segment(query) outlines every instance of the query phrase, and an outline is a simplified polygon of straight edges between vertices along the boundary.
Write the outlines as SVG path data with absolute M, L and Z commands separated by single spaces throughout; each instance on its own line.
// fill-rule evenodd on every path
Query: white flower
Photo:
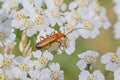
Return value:
M 35 79 L 39 80 L 40 78 L 40 72 L 41 71 L 37 70 L 30 69 L 28 72 L 29 75 L 31 79 L 34 79 L 37 80 Z
M 65 21 L 65 19 L 62 12 L 57 8 L 55 8 L 49 9 L 49 8 L 45 10 L 45 14 L 47 15 L 47 18 L 50 23 L 51 27 L 53 27 L 57 24 L 59 25 L 57 26 L 62 26 Z M 51 6 L 51 5 L 50 4 L 50 6 Z
M 33 56 L 38 59 L 35 61 L 35 65 L 36 69 L 40 69 L 46 67 L 49 61 L 53 59 L 53 56 L 50 52 L 46 51 L 43 53 L 39 50 L 38 50 L 34 52 L 33 51 Z
M 120 67 L 118 68 L 117 69 L 114 73 L 114 80 L 120 80 Z
M 120 4 L 120 1 L 118 0 L 114 0 L 112 1 L 116 4 Z
M 87 51 L 80 54 L 78 54 L 78 56 L 81 60 L 80 59 L 77 63 L 77 67 L 78 66 L 80 70 L 84 70 L 87 66 L 91 69 L 95 63 L 96 61 L 96 56 L 97 58 L 99 54 L 98 53 L 98 52 L 90 50 Z
M 5 70 L 4 68 L 2 73 L 0 73 L 0 77 L 1 75 L 3 79 L 4 78 L 3 80 L 6 78 L 6 80 L 14 80 L 15 78 L 13 74 L 11 74 L 11 68 L 10 67 L 6 69 Z
M 120 34 L 119 33 L 120 29 L 119 25 L 120 27 L 120 20 L 118 20 L 114 25 L 114 32 L 113 30 L 115 39 L 120 39 Z
M 79 11 L 81 15 L 81 19 L 80 23 L 77 24 L 81 27 L 79 28 L 85 28 L 83 29 L 79 29 L 79 33 L 84 39 L 93 38 L 93 39 L 97 37 L 95 36 L 98 36 L 100 34 L 99 29 L 102 25 L 100 18 L 100 16 L 96 16 L 94 10 L 90 8 L 85 7 L 83 8 L 79 8 Z
M 43 5 L 43 1 L 45 0 L 22 0 L 22 4 L 23 8 L 24 9 L 28 12 L 34 14 L 35 13 L 39 13 L 37 14 L 42 13 L 40 12 L 45 10 L 42 9 Z M 34 15 L 33 14 L 33 16 L 34 16 Z
M 14 17 L 11 23 L 11 26 L 17 29 L 18 29 L 24 26 L 22 25 L 23 23 L 24 12 L 26 11 L 22 10 L 17 12 L 14 14 Z
M 67 24 L 65 24 L 65 26 L 60 27 L 60 31 L 67 37 L 63 38 L 60 39 L 64 42 L 60 43 L 63 45 L 62 49 L 65 50 L 66 53 L 70 55 L 71 54 L 75 51 L 75 44 L 76 46 L 75 41 L 79 36 L 78 31 L 79 30 L 79 26 L 75 24 L 71 23 L 69 23 L 69 20 Z M 60 47 L 61 49 L 61 46 Z
M 96 70 L 92 73 L 88 72 L 90 71 L 83 70 L 80 74 L 79 76 L 79 80 L 105 80 L 104 75 L 98 70 Z
M 3 23 L 8 26 L 10 26 L 13 15 L 13 13 L 9 13 L 9 14 L 4 10 L 7 10 L 3 8 L 1 9 L 0 10 L 0 23 L 3 24 Z
M 110 71 L 114 71 L 113 72 L 117 69 L 118 69 L 119 66 L 120 68 L 120 47 L 118 48 L 116 53 L 110 52 L 107 53 L 101 57 L 101 62 L 104 64 L 106 64 L 105 69 Z
M 14 57 L 14 55 L 10 55 L 4 54 L 5 55 L 0 54 L 0 68 L 5 68 L 6 66 L 10 67 L 11 64 Z
M 96 13 L 94 14 L 100 17 L 101 24 L 102 22 L 102 26 L 104 29 L 108 29 L 111 25 L 111 24 L 106 14 L 106 10 L 102 5 L 101 7 L 101 2 L 99 2 L 96 0 L 94 0 L 92 4 L 91 3 L 89 7 Z M 95 1 L 96 1 L 96 2 L 95 3 Z
M 64 13 L 65 19 L 69 25 L 70 22 L 73 26 L 73 23 L 75 26 L 75 24 L 80 22 L 81 15 L 80 14 L 79 10 L 72 10 L 68 12 L 66 12 Z
M 50 70 L 47 68 L 43 68 L 40 72 L 40 76 L 39 80 L 51 80 L 50 77 Z
M 66 35 L 67 39 L 72 39 L 76 40 L 79 36 L 78 32 L 79 34 L 78 30 L 80 29 L 79 26 L 79 25 L 72 23 L 67 22 L 69 23 L 65 24 L 65 26 L 60 27 L 60 31 Z M 82 29 L 82 28 L 81 27 L 81 29 Z
M 14 80 L 14 76 L 11 74 L 10 70 L 6 69 L 0 69 L 0 79 L 3 80 Z
M 18 56 L 20 57 L 16 57 L 13 62 L 11 68 L 12 66 L 11 72 L 14 76 L 15 78 L 22 79 L 26 79 L 27 77 L 28 72 L 34 65 L 33 61 L 30 60 L 30 57 L 26 57 Z
M 37 31 L 46 30 L 49 26 L 49 22 L 45 14 L 44 15 L 44 11 L 40 8 L 35 7 L 31 6 L 30 10 L 29 8 L 23 9 L 22 9 L 14 14 L 14 19 L 12 21 L 11 26 L 21 30 L 26 30 L 27 32 L 27 36 L 31 36 L 30 37 L 36 33 Z
M 63 11 L 67 10 L 66 9 L 66 3 L 65 5 L 64 0 L 46 0 L 44 1 L 47 7 L 47 8 L 52 9 L 56 7 Z M 52 4 L 52 5 L 51 6 L 51 4 Z
M 82 7 L 81 8 L 86 6 L 86 4 L 87 6 L 89 2 L 89 5 L 91 0 L 75 0 L 69 4 L 69 9 L 72 10 L 76 8 Z M 95 1 L 97 0 L 93 0 L 91 1 Z
M 12 21 L 11 26 L 21 30 L 26 30 L 27 34 L 27 36 L 31 36 L 30 37 L 37 32 L 37 27 L 35 26 L 31 16 L 34 14 L 28 12 L 27 10 L 23 9 L 22 10 L 15 13 L 14 18 Z
M 106 9 L 102 6 L 99 11 L 100 13 L 100 18 L 102 23 L 102 27 L 105 29 L 108 29 L 111 25 L 111 24 L 106 14 Z
M 20 2 L 20 0 L 5 0 L 5 1 L 2 6 L 2 8 L 6 14 L 13 14 L 18 7 L 18 6 Z
M 75 51 L 75 40 L 73 39 L 67 39 L 66 44 L 66 46 L 65 44 L 63 49 L 65 49 L 65 52 L 70 55 L 71 54 Z
M 68 23 L 76 24 L 76 22 L 78 26 L 79 24 L 79 28 L 83 28 L 84 29 L 80 29 L 79 32 L 81 36 L 85 39 L 91 38 L 93 39 L 97 37 L 100 33 L 99 28 L 103 26 L 104 29 L 108 29 L 110 26 L 111 25 L 106 15 L 106 13 L 105 8 L 101 6 L 99 2 L 98 1 L 98 4 L 96 0 L 89 1 L 91 0 L 77 0 L 73 2 L 69 5 L 69 7 L 71 11 L 72 12 L 66 12 L 65 15 L 66 20 L 70 22 Z
M 42 32 L 40 31 L 47 30 L 49 27 L 49 22 L 45 14 L 34 14 L 30 16 L 32 17 L 31 18 L 34 24 L 34 27 L 36 27 L 37 31 Z
M 28 11 L 26 12 L 32 13 L 36 13 L 42 11 L 43 3 L 44 0 L 23 0 L 22 3 L 24 9 Z
M 120 12 L 120 8 L 119 10 L 120 5 L 119 1 L 118 1 L 114 8 L 115 13 L 117 14 L 117 18 L 120 19 L 120 14 L 119 16 Z
M 119 16 L 120 12 L 120 8 L 119 10 L 120 5 L 120 1 L 118 0 L 112 0 L 116 3 L 115 4 L 114 10 L 116 14 L 118 19 L 116 23 L 114 25 L 114 32 L 113 30 L 115 39 L 119 39 L 120 38 L 119 29 L 120 31 L 119 25 L 120 27 L 120 14 Z
M 43 1 L 44 1 L 48 9 L 49 8 L 49 9 L 52 9 L 56 7 L 54 0 L 50 0 L 48 1 L 48 0 Z M 51 4 L 52 4 L 52 5 Z M 50 5 L 51 5 L 51 6 Z
M 27 78 L 27 71 L 22 71 L 17 67 L 13 67 L 11 71 L 11 72 L 14 76 L 14 77 L 18 79 L 22 79 Z
M 4 25 L 6 24 L 1 24 L 0 27 L 0 46 L 6 46 L 13 42 L 14 41 L 16 36 L 15 35 L 13 32 L 14 32 L 14 29 L 10 28 L 11 27 Z
M 43 5 L 43 1 L 45 0 L 34 0 L 34 3 L 35 7 L 41 7 Z
M 50 74 L 49 72 L 51 80 L 64 80 L 63 70 L 62 72 L 60 69 L 60 65 L 57 63 L 53 63 L 49 66 L 50 70 Z
M 5 80 L 3 79 L 9 80 L 13 80 L 14 78 L 14 77 L 11 73 L 11 67 L 14 56 L 15 55 L 10 55 L 4 54 L 3 56 L 0 52 L 0 79 L 1 79 Z
M 63 43 L 60 43 L 58 47 L 57 46 L 58 50 L 58 54 L 61 54 L 63 50 L 64 51 L 66 52 L 66 54 L 71 55 L 75 50 L 75 39 L 69 39 L 65 40 L 67 39 L 62 39 L 63 41 Z
M 32 0 L 22 0 L 22 2 L 21 2 L 24 9 L 28 9 L 26 10 L 30 11 L 34 4 L 34 1 Z

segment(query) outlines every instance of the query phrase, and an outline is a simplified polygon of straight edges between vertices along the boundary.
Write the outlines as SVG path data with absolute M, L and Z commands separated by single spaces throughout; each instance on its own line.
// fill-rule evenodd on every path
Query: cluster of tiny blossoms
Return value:
M 103 75 L 100 71 L 101 70 L 96 70 L 93 72 L 91 72 L 91 70 L 95 64 L 96 63 L 96 59 L 99 55 L 99 53 L 95 51 L 89 50 L 88 51 L 78 54 L 78 56 L 80 59 L 77 63 L 78 68 L 82 71 L 81 72 L 79 75 L 79 80 L 105 80 L 104 76 Z
M 75 50 L 75 40 L 80 36 L 84 38 L 85 39 L 91 38 L 93 39 L 97 37 L 100 33 L 99 28 L 104 27 L 102 28 L 107 29 L 110 27 L 110 23 L 106 15 L 106 11 L 104 7 L 96 0 L 75 0 L 71 2 L 70 2 L 68 6 L 65 4 L 63 0 L 6 0 L 4 1 L 0 1 L 4 4 L 2 4 L 2 8 L 0 11 L 0 22 L 3 24 L 0 24 L 0 45 L 6 45 L 9 43 L 14 41 L 15 39 L 14 29 L 17 29 L 22 31 L 26 31 L 28 37 L 32 37 L 35 33 L 36 34 L 38 35 L 37 40 L 36 42 L 40 41 L 40 36 L 46 37 L 46 35 L 50 35 L 53 32 L 60 32 L 64 33 L 67 37 L 66 43 L 67 48 L 60 47 L 63 51 L 64 49 L 66 53 L 69 54 L 73 53 Z M 6 32 L 5 25 L 8 30 Z M 10 29 L 8 28 L 9 26 L 10 28 Z M 59 48 L 58 51 L 60 51 Z
M 14 55 L 10 55 L 4 54 L 5 55 L 0 54 L 0 80 L 62 80 L 64 79 L 63 75 L 63 71 L 60 70 L 60 67 L 58 63 L 51 63 L 49 62 L 53 59 L 53 55 L 47 51 L 43 53 L 40 51 L 35 51 L 37 52 L 33 52 L 33 55 L 35 59 L 33 61 L 30 56 L 24 57 L 20 56 L 16 57 Z
M 77 63 L 78 68 L 82 71 L 81 72 L 79 75 L 79 80 L 105 80 L 104 76 L 103 75 L 99 70 L 95 70 L 94 72 L 91 72 L 91 70 L 94 66 L 96 62 L 97 59 L 96 59 L 99 55 L 99 53 L 95 51 L 89 50 L 88 51 L 78 54 L 78 56 L 80 59 Z M 104 64 L 105 64 L 105 69 L 108 71 L 112 71 L 114 75 L 114 80 L 120 80 L 120 47 L 118 47 L 116 52 L 115 53 L 111 52 L 107 52 L 106 54 L 101 57 L 101 63 Z
M 111 52 L 106 53 L 106 54 L 101 57 L 101 62 L 106 65 L 105 68 L 106 70 L 114 72 L 114 80 L 120 80 L 120 76 L 119 78 L 120 74 L 120 69 L 119 71 L 120 67 L 120 47 L 118 47 L 117 51 L 115 53 Z
M 26 39 L 23 33 L 23 37 L 24 36 L 21 41 L 23 41 L 20 45 L 20 51 L 24 54 L 31 51 L 33 56 L 28 56 L 24 57 L 20 56 L 15 57 L 14 55 L 3 54 L 5 55 L 0 54 L 0 79 L 5 80 L 58 80 L 62 80 L 64 79 L 63 75 L 63 71 L 60 70 L 60 67 L 58 63 L 54 63 L 50 61 L 53 60 L 53 56 L 50 51 L 53 50 L 57 50 L 59 54 L 60 53 L 62 53 L 63 49 L 68 55 L 72 54 L 75 50 L 75 40 L 79 38 L 80 36 L 85 39 L 91 38 L 93 39 L 97 37 L 100 33 L 99 29 L 102 27 L 107 30 L 111 25 L 106 15 L 106 11 L 104 7 L 96 0 L 75 0 L 69 3 L 68 7 L 64 1 L 65 0 L 0 0 L 1 5 L 0 14 L 0 47 L 10 47 L 8 46 L 18 38 L 14 32 L 15 30 L 19 30 L 22 32 L 26 32 L 27 37 L 35 37 L 32 35 L 37 35 L 36 43 L 40 42 L 41 41 L 40 37 L 44 38 L 43 39 L 47 37 L 46 35 L 50 36 L 53 32 L 58 33 L 56 32 L 60 32 L 66 35 L 67 39 L 62 39 L 66 41 L 62 44 L 62 42 L 56 47 L 57 42 L 54 44 L 47 44 L 51 46 L 46 50 L 41 51 L 41 50 L 32 51 L 29 47 L 31 42 L 28 43 L 28 46 L 25 42 L 24 39 Z M 82 70 L 81 74 L 79 76 L 79 80 L 104 80 L 104 76 L 102 74 L 99 70 L 94 71 L 93 74 L 86 70 L 84 69 L 88 67 L 89 71 L 93 66 L 96 61 L 96 57 L 99 55 L 97 52 L 89 50 L 89 51 L 79 55 L 79 59 L 80 57 L 81 59 L 77 64 L 81 71 Z M 35 45 L 31 46 L 35 48 Z M 9 50 L 9 48 L 6 49 Z M 61 44 L 63 45 L 62 47 Z M 88 74 L 86 75 L 83 74 Z

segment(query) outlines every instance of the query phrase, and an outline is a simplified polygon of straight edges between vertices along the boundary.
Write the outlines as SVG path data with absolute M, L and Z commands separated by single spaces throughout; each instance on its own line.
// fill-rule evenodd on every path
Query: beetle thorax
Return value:
M 58 37 L 61 38 L 67 36 L 65 34 L 61 33 L 57 33 Z

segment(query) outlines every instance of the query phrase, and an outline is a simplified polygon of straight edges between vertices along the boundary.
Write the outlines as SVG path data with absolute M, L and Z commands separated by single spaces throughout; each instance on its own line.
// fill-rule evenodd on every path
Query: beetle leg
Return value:
M 50 46 L 51 46 L 51 43 L 47 44 Z
M 52 44 L 48 44 L 48 50 L 52 50 L 50 49 L 54 50 L 58 50 L 58 49 L 62 50 L 61 47 L 61 42 L 60 41 L 56 41 L 56 42 Z M 55 45 L 55 43 L 56 43 L 56 44 Z
M 63 51 L 60 46 L 62 45 L 61 41 L 57 41 L 59 44 L 60 42 L 59 48 L 62 52 Z
M 44 40 L 45 38 L 46 37 L 40 36 L 40 40 Z
M 54 35 L 55 33 L 55 31 L 51 33 L 50 36 Z
M 66 41 L 65 41 L 61 39 L 59 39 L 59 40 L 62 45 L 62 42 L 67 49 Z

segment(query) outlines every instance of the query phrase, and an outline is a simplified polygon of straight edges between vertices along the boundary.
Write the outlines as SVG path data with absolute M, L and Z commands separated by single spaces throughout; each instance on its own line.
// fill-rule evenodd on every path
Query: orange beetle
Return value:
M 50 34 L 51 35 L 45 38 L 41 36 L 40 37 L 42 40 L 35 45 L 35 48 L 38 49 L 42 49 L 42 48 L 47 46 L 50 45 L 55 42 L 59 42 L 61 46 L 62 43 L 66 46 L 65 40 L 64 42 L 61 38 L 66 38 L 66 35 L 60 32 L 54 33 L 56 32 L 53 32 Z
M 83 28 L 77 28 L 69 32 L 65 35 L 64 33 L 58 32 L 57 33 L 53 32 L 50 34 L 51 35 L 45 38 L 42 36 L 40 36 L 40 39 L 43 39 L 35 45 L 36 50 L 37 49 L 41 49 L 52 44 L 52 43 L 59 42 L 60 43 L 59 47 L 62 45 L 60 44 L 65 44 L 63 45 L 67 47 L 66 44 L 65 40 L 62 40 L 63 37 L 64 39 L 68 37 L 65 37 L 70 33 L 78 29 L 85 29 Z

